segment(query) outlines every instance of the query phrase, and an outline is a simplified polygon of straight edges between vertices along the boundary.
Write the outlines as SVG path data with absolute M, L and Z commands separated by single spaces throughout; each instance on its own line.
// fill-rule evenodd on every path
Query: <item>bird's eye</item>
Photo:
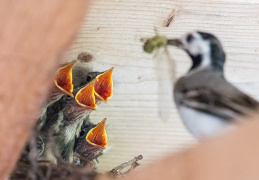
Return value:
M 79 135 L 80 135 L 80 137 L 86 136 L 85 135 L 85 131 L 81 131 Z
M 89 74 L 86 78 L 86 81 L 89 82 L 92 80 L 92 76 L 90 75 Z
M 189 44 L 194 38 L 192 34 L 188 34 L 186 39 Z

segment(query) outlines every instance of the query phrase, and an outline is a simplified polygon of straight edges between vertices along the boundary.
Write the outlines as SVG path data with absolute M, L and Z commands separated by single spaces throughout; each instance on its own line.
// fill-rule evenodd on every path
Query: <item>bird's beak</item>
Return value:
M 179 47 L 179 48 L 183 48 L 183 45 L 181 40 L 177 39 L 168 39 L 167 42 L 168 45 Z
M 73 61 L 69 63 L 68 63 L 62 67 L 58 69 L 54 80 L 56 87 L 58 88 L 64 93 L 72 97 L 74 97 L 72 93 L 73 92 L 72 75 L 72 68 L 74 64 L 77 61 Z
M 100 100 L 105 102 L 106 104 L 107 102 L 107 100 L 112 97 L 113 85 L 112 77 L 111 77 L 114 67 L 113 67 L 101 74 L 96 77 L 95 88 L 95 94 Z
M 86 84 L 86 86 L 80 89 L 76 94 L 75 99 L 78 104 L 86 108 L 86 109 L 90 109 L 94 110 L 96 109 L 95 98 L 95 92 L 94 88 L 95 84 L 95 80 L 91 81 L 90 83 Z
M 95 146 L 98 146 L 102 148 L 102 149 L 106 149 L 104 148 L 106 147 L 108 143 L 107 142 L 107 134 L 106 136 L 105 126 L 106 118 L 101 121 L 101 122 L 97 124 L 97 126 L 93 128 L 87 133 L 86 137 L 86 141 L 91 144 Z

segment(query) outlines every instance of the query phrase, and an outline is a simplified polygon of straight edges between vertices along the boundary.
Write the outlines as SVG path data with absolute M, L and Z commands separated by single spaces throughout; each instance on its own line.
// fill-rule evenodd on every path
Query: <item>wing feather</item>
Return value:
M 187 76 L 182 78 L 176 83 L 175 96 L 176 103 L 187 106 L 200 111 L 218 116 L 226 120 L 230 120 L 240 115 L 245 115 L 252 111 L 256 110 L 259 106 L 258 102 L 249 96 L 239 90 L 231 84 L 225 80 L 223 74 L 205 71 L 197 75 Z

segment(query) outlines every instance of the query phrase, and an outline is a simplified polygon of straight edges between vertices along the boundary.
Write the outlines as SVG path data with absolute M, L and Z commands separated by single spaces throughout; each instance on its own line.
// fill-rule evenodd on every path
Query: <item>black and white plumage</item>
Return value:
M 226 129 L 235 125 L 237 117 L 247 115 L 252 111 L 256 110 L 259 106 L 258 102 L 239 90 L 227 81 L 224 76 L 224 72 L 225 54 L 220 42 L 216 37 L 208 33 L 196 31 L 196 32 L 189 33 L 180 39 L 174 39 L 168 40 L 168 45 L 176 46 L 187 52 L 192 61 L 192 66 L 186 75 L 177 80 L 174 87 L 174 98 L 181 117 L 185 125 L 190 132 L 192 134 L 198 139 L 206 138 L 220 133 Z

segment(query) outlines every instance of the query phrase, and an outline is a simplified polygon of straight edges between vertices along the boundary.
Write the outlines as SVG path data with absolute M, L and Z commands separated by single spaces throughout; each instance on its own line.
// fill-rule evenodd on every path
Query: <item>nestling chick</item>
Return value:
M 55 84 L 50 92 L 46 102 L 46 104 L 42 109 L 40 116 L 38 120 L 38 128 L 41 128 L 45 122 L 47 117 L 46 118 L 47 113 L 47 109 L 52 105 L 59 100 L 64 96 L 68 96 L 66 95 L 73 97 L 72 91 L 73 92 L 72 75 L 72 68 L 76 61 L 72 61 L 64 65 L 60 68 L 57 70 L 54 81 Z
M 74 151 L 83 157 L 87 160 L 91 161 L 96 159 L 101 155 L 103 151 L 106 147 L 108 143 L 107 144 L 107 139 L 108 139 L 106 134 L 105 127 L 106 118 L 99 123 L 97 125 L 92 123 L 89 121 L 85 121 L 84 125 L 83 125 L 81 130 L 80 135 L 75 141 Z
M 73 158 L 73 150 L 74 146 L 75 138 L 78 137 L 83 123 L 86 118 L 92 111 L 96 109 L 96 103 L 102 101 L 107 101 L 112 95 L 112 81 L 111 76 L 113 67 L 111 69 L 101 73 L 99 72 L 91 72 L 87 74 L 85 78 L 81 78 L 81 82 L 77 80 L 77 86 L 74 87 L 73 95 L 75 98 L 68 96 L 64 96 L 47 108 L 47 117 L 45 123 L 40 127 L 38 135 L 44 142 L 44 147 L 41 147 L 45 150 L 39 156 L 39 160 L 47 160 L 56 163 L 56 156 L 60 156 L 64 160 L 72 162 Z M 51 131 L 54 140 L 54 144 L 48 140 L 48 136 Z

